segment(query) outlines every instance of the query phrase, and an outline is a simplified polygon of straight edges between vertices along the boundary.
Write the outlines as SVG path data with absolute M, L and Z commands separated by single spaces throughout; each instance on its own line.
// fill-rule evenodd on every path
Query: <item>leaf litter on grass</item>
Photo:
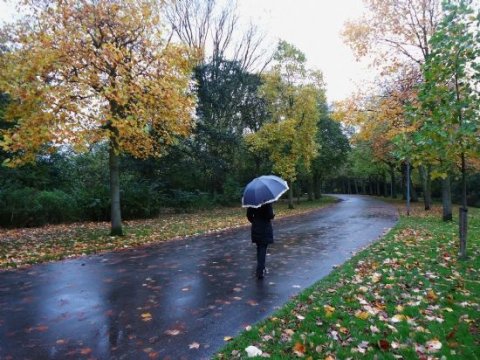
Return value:
M 254 346 L 273 358 L 342 359 L 411 359 L 476 359 L 480 351 L 480 284 L 479 280 L 480 256 L 480 214 L 478 210 L 472 211 L 469 251 L 470 257 L 465 263 L 457 259 L 458 241 L 456 223 L 443 223 L 438 216 L 439 212 L 436 208 L 432 215 L 403 217 L 395 229 L 383 239 L 358 255 L 324 279 L 295 298 L 277 313 L 251 330 L 248 335 L 241 335 L 217 354 L 217 359 L 246 358 L 245 347 Z

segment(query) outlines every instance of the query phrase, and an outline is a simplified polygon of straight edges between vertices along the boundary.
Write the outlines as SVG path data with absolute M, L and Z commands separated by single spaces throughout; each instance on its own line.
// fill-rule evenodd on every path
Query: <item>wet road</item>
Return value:
M 330 207 L 302 216 L 274 220 L 275 244 L 268 249 L 267 264 L 270 271 L 262 282 L 254 279 L 255 248 L 249 239 L 249 227 L 243 227 L 219 233 L 178 240 L 151 246 L 35 266 L 27 269 L 0 273 L 0 359 L 207 359 L 224 344 L 224 336 L 235 336 L 247 325 L 252 324 L 268 316 L 291 297 L 329 273 L 333 265 L 341 263 L 350 257 L 353 251 L 360 249 L 379 237 L 396 222 L 396 211 L 389 205 L 368 197 L 341 195 L 342 201 Z

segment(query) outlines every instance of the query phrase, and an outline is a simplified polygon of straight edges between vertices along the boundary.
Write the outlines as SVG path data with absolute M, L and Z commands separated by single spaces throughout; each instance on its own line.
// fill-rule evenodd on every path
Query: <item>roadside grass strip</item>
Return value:
M 480 210 L 474 208 L 469 210 L 468 261 L 458 261 L 458 222 L 442 222 L 437 208 L 428 215 L 416 205 L 411 217 L 402 216 L 397 226 L 381 240 L 360 252 L 349 261 L 313 286 L 292 299 L 286 306 L 259 324 L 247 327 L 240 335 L 231 341 L 216 355 L 216 359 L 237 359 L 256 358 L 291 359 L 298 358 L 331 360 L 340 359 L 480 359 Z
M 88 222 L 67 224 L 51 225 L 35 228 L 0 229 L 0 270 L 22 267 L 38 263 L 58 260 L 107 251 L 124 249 L 156 243 L 163 241 L 221 231 L 242 226 L 249 225 L 245 215 L 245 209 L 238 207 L 224 207 L 190 213 L 183 213 L 163 214 L 153 219 L 124 221 L 124 236 L 110 237 L 110 222 Z M 295 209 L 289 209 L 286 201 L 281 201 L 275 204 L 276 219 L 288 216 L 303 214 L 336 202 L 334 198 L 325 196 L 315 201 L 308 201 L 304 200 L 296 204 Z

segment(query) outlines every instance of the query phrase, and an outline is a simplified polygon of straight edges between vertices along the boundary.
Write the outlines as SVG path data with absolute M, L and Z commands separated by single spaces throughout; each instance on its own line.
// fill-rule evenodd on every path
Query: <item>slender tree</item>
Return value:
M 467 183 L 466 178 L 470 159 L 479 159 L 480 149 L 478 143 L 478 133 L 480 128 L 479 103 L 479 94 L 480 74 L 478 62 L 480 55 L 480 32 L 479 27 L 480 11 L 475 11 L 470 0 L 458 0 L 444 3 L 445 16 L 431 40 L 432 52 L 424 66 L 425 80 L 421 87 L 420 99 L 422 103 L 425 119 L 418 135 L 418 139 L 427 151 L 440 153 L 444 154 L 443 158 L 446 162 L 458 165 L 461 175 L 461 202 L 459 228 L 460 240 L 460 258 L 466 258 L 467 230 Z M 446 177 L 449 173 L 443 172 L 441 176 Z M 428 142 L 433 136 L 436 141 Z

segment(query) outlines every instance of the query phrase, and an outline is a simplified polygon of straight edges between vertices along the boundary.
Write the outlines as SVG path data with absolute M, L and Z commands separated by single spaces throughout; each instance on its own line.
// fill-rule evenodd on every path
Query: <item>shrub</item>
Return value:
M 10 188 L 3 189 L 0 193 L 0 225 L 7 227 L 23 227 L 40 226 L 49 223 L 67 222 L 77 220 L 77 206 L 74 198 L 60 190 L 46 191 L 39 191 L 33 188 L 25 187 L 26 188 L 8 189 Z
M 75 199 L 70 195 L 60 190 L 52 190 L 50 191 L 42 191 L 38 193 L 36 199 L 40 207 L 41 211 L 36 217 L 39 222 L 39 224 L 69 222 L 78 220 L 78 208 Z

